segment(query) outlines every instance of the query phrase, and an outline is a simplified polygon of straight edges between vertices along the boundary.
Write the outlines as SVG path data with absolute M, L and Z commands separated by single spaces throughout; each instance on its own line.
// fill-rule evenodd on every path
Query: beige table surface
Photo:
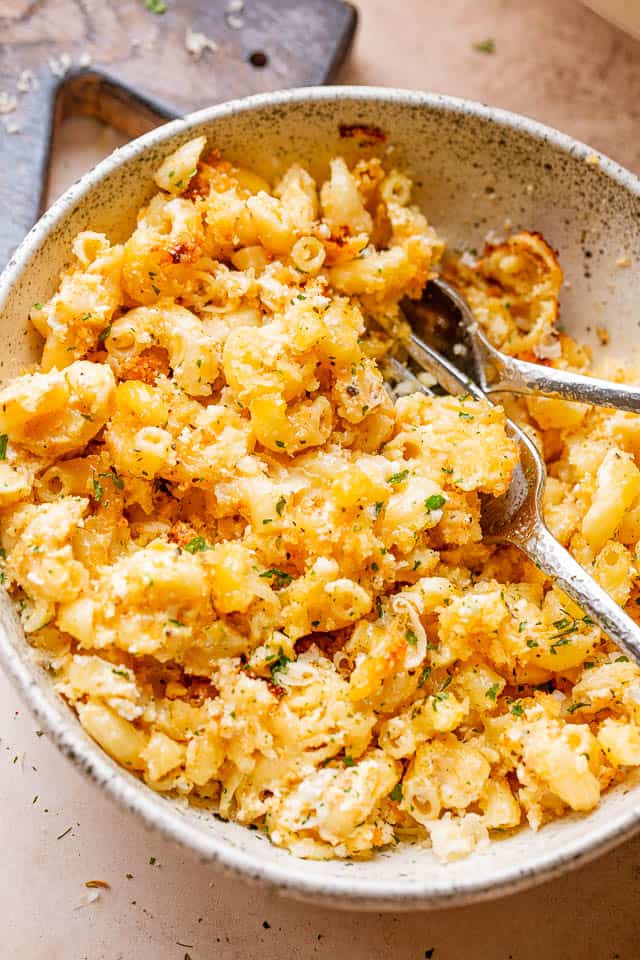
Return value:
M 318 958 L 330 960 L 421 960 L 433 949 L 433 960 L 632 960 L 640 958 L 640 839 L 628 843 L 584 869 L 523 894 L 489 904 L 427 914 L 379 915 L 335 912 L 298 904 L 227 878 L 144 829 L 87 783 L 42 735 L 4 676 L 0 678 L 0 960 L 186 960 L 232 960 Z M 640 171 L 640 138 L 636 135 L 640 97 L 640 46 L 571 0 L 360 0 L 361 24 L 355 49 L 341 76 L 344 81 L 422 88 L 474 98 L 529 114 L 587 140 L 624 163 Z M 59 138 L 51 195 L 118 142 L 117 135 L 84 121 L 71 121 Z M 107 880 L 112 887 L 88 903 L 85 880 Z M 476 53 L 472 44 L 494 37 L 495 54 Z

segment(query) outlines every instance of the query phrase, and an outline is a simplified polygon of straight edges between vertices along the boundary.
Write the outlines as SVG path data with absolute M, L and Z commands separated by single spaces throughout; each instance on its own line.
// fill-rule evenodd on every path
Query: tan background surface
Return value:
M 15 960 L 174 960 L 233 960 L 315 958 L 330 960 L 422 960 L 432 948 L 434 960 L 636 960 L 640 957 L 640 840 L 632 841 L 588 867 L 529 892 L 494 903 L 429 914 L 379 915 L 336 913 L 288 901 L 223 876 L 143 829 L 131 816 L 117 809 L 63 759 L 38 728 L 0 673 L 0 959 Z M 526 113 L 577 135 L 639 172 L 640 46 L 572 0 L 399 0 L 360 0 L 361 22 L 355 50 L 341 77 L 342 81 L 414 87 L 470 97 Z M 119 142 L 117 135 L 83 120 L 70 122 L 58 137 L 51 196 Z M 84 882 L 105 879 L 112 886 L 89 903 Z M 476 53 L 472 44 L 494 37 L 495 54 Z

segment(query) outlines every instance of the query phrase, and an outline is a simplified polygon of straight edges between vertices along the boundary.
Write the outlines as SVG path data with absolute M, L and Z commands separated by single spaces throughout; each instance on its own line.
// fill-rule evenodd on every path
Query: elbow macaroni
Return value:
M 336 156 L 322 184 L 296 163 L 274 184 L 223 159 L 199 136 L 165 159 L 154 177 L 157 189 L 123 246 L 87 230 L 74 242 L 75 261 L 48 302 L 34 305 L 30 319 L 45 341 L 41 366 L 3 386 L 0 398 L 0 500 L 3 576 L 27 631 L 89 736 L 155 790 L 190 797 L 225 817 L 260 826 L 274 842 L 305 858 L 361 857 L 406 838 L 429 844 L 443 861 L 465 856 L 526 818 L 533 829 L 567 810 L 586 811 L 640 759 L 640 672 L 544 576 L 513 549 L 482 543 L 479 497 L 504 494 L 518 459 L 501 407 L 465 398 L 411 393 L 393 401 L 378 365 L 392 346 L 385 331 L 402 322 L 399 299 L 418 295 L 443 255 L 443 244 L 411 198 L 411 179 L 373 159 L 352 166 Z M 549 459 L 546 513 L 551 529 L 637 619 L 640 526 L 640 418 L 532 397 L 508 405 Z M 538 234 L 520 233 L 476 258 L 448 258 L 441 268 L 468 298 L 491 340 L 513 354 L 587 370 L 588 354 L 555 329 L 561 272 L 553 252 Z

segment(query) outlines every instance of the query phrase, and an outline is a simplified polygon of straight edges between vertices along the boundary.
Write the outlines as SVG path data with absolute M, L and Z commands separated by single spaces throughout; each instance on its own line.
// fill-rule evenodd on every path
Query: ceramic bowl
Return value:
M 640 183 L 634 176 L 568 137 L 529 120 L 496 109 L 446 97 L 385 89 L 334 87 L 262 95 L 213 107 L 160 128 L 116 151 L 63 195 L 29 233 L 0 279 L 0 378 L 7 379 L 36 357 L 38 342 L 26 319 L 30 306 L 52 294 L 60 269 L 69 261 L 71 240 L 80 229 L 104 231 L 115 241 L 123 239 L 133 227 L 136 211 L 153 191 L 151 176 L 161 159 L 185 140 L 201 133 L 226 155 L 270 178 L 295 158 L 322 175 L 329 157 L 338 153 L 354 159 L 365 150 L 363 143 L 375 134 L 385 159 L 409 171 L 416 182 L 416 198 L 450 246 L 481 247 L 488 230 L 537 228 L 559 252 L 568 283 L 562 298 L 562 324 L 569 332 L 603 350 L 594 337 L 596 326 L 605 325 L 610 332 L 609 353 L 629 356 L 640 321 L 635 295 L 640 281 Z M 0 653 L 3 664 L 44 727 L 67 756 L 142 821 L 210 861 L 247 878 L 265 882 L 292 896 L 341 907 L 380 909 L 416 909 L 465 903 L 518 890 L 582 863 L 631 835 L 640 826 L 640 781 L 630 781 L 608 792 L 597 809 L 586 816 L 571 815 L 534 833 L 526 829 L 492 845 L 488 851 L 446 866 L 437 862 L 429 849 L 407 844 L 363 862 L 305 862 L 274 846 L 262 835 L 159 796 L 109 759 L 82 729 L 71 709 L 54 693 L 49 677 L 36 665 L 8 599 L 0 599 Z M 615 261 L 629 256 L 632 265 L 622 270 Z

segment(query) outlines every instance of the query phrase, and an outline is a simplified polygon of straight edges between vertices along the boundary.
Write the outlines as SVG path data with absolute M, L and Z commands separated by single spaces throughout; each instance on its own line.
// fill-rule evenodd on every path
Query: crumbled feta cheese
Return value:
M 71 56 L 67 53 L 63 53 L 58 57 L 50 57 L 48 60 L 48 65 L 52 74 L 57 77 L 63 77 L 67 72 L 71 66 L 72 61 Z
M 218 50 L 218 46 L 216 42 L 208 37 L 203 32 L 196 32 L 190 28 L 186 30 L 185 39 L 185 47 L 188 52 L 195 60 L 199 60 L 203 53 L 208 50 L 213 53 Z
M 17 103 L 16 97 L 0 90 L 0 114 L 7 114 L 16 111 Z
M 38 81 L 34 73 L 29 69 L 23 69 L 20 73 L 17 80 L 16 85 L 17 90 L 22 93 L 26 93 L 38 88 Z

